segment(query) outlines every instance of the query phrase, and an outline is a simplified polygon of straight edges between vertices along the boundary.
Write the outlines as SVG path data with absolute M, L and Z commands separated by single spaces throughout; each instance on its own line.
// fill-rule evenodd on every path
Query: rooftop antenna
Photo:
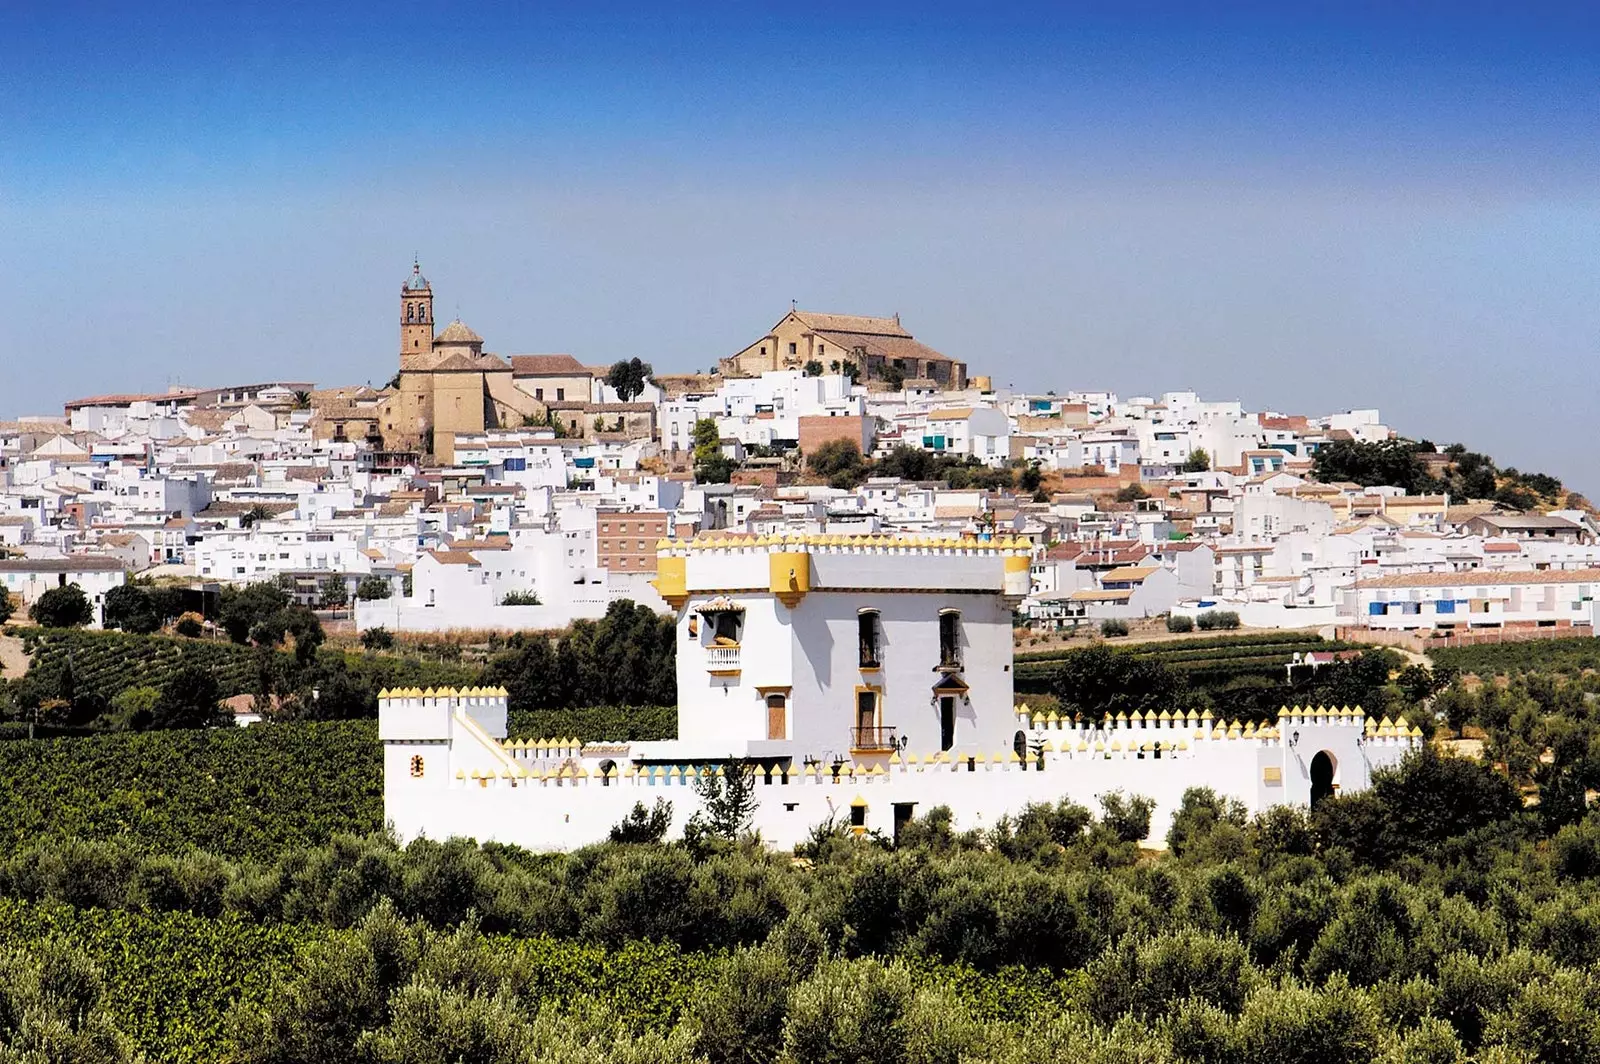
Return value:
M 797 309 L 797 301 L 791 297 L 791 312 L 794 313 Z

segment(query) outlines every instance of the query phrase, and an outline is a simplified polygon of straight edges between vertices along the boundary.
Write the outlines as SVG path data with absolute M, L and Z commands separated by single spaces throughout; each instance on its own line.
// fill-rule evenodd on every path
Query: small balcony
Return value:
M 710 646 L 706 648 L 706 665 L 708 672 L 717 675 L 737 675 L 740 670 L 740 648 L 737 644 L 730 646 Z
M 894 726 L 882 726 L 858 727 L 851 729 L 851 750 L 858 752 L 892 752 L 900 749 L 900 743 Z

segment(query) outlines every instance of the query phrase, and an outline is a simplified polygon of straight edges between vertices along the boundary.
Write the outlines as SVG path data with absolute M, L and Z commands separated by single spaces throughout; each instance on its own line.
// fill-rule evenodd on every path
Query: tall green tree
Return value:
M 814 474 L 828 478 L 835 487 L 852 487 L 860 482 L 867 474 L 867 464 L 857 443 L 850 439 L 836 439 L 827 441 L 817 446 L 807 458 L 807 465 Z
M 1101 719 L 1105 714 L 1140 713 L 1174 709 L 1183 687 L 1180 677 L 1160 662 L 1100 645 L 1071 650 L 1061 658 L 1051 686 L 1063 708 L 1092 720 Z
M 111 588 L 106 594 L 103 603 L 103 623 L 106 628 L 120 629 L 138 634 L 149 634 L 159 629 L 163 619 L 159 614 L 152 598 L 145 588 L 131 583 Z
M 348 587 L 343 577 L 337 574 L 332 574 L 322 579 L 319 585 L 319 605 L 326 609 L 336 609 L 348 605 L 349 599 Z
M 30 615 L 35 622 L 44 627 L 51 628 L 81 627 L 92 622 L 94 618 L 93 608 L 80 586 L 74 583 L 48 589 L 35 601 L 30 609 Z
M 1438 487 L 1417 456 L 1416 444 L 1408 440 L 1397 438 L 1379 442 L 1340 440 L 1322 447 L 1314 455 L 1314 477 L 1323 483 L 1352 482 L 1365 487 L 1386 485 L 1400 487 L 1411 493 L 1422 494 Z
M 721 452 L 720 434 L 715 419 L 703 418 L 696 421 L 692 434 L 696 481 L 703 483 L 726 483 L 730 481 L 734 463 Z
M 289 605 L 289 596 L 276 583 L 263 581 L 249 584 L 241 588 L 230 585 L 225 586 L 220 594 L 219 619 L 221 626 L 233 642 L 243 644 L 250 641 L 252 631 L 257 625 L 283 610 Z
M 629 402 L 638 395 L 642 394 L 647 383 L 653 375 L 653 367 L 636 357 L 628 360 L 619 360 L 611 366 L 606 378 L 606 383 L 614 389 L 622 402 Z
M 221 706 L 221 693 L 217 682 L 210 670 L 198 665 L 187 664 L 177 668 L 163 685 L 154 715 L 154 726 L 160 728 L 196 728 L 217 726 L 229 722 L 228 714 Z

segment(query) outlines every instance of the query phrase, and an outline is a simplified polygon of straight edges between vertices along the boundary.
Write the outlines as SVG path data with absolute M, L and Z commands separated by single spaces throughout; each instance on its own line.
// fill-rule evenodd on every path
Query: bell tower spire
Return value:
M 408 357 L 431 354 L 434 334 L 433 295 L 430 284 L 420 271 L 420 262 L 414 258 L 413 271 L 402 285 L 400 311 L 401 355 L 403 360 Z

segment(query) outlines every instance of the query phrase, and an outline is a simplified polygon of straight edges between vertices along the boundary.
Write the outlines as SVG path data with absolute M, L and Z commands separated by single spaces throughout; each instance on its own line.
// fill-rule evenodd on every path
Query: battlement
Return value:
M 1219 720 L 1208 710 L 1203 712 L 1126 714 L 1105 715 L 1098 721 L 1078 715 L 1063 715 L 1056 712 L 1036 713 L 1024 703 L 1015 710 L 1023 729 L 1040 736 L 1062 731 L 1080 733 L 1084 738 L 1115 735 L 1123 740 L 1126 732 L 1144 736 L 1161 733 L 1178 734 L 1198 740 L 1236 740 L 1281 741 L 1287 728 L 1291 739 L 1299 728 L 1337 728 L 1360 729 L 1358 744 L 1367 740 L 1412 740 L 1422 738 L 1420 729 L 1385 717 L 1376 722 L 1359 707 L 1281 707 L 1277 720 L 1273 724 Z
M 700 535 L 690 540 L 661 539 L 657 545 L 657 575 L 653 586 L 677 609 L 694 593 L 769 592 L 793 610 L 813 591 L 956 593 L 988 593 L 1018 600 L 1027 593 L 1033 545 L 1027 538 L 1007 536 L 950 538 L 890 535 L 730 535 Z
M 383 689 L 379 694 L 379 737 L 382 742 L 450 742 L 458 730 L 480 730 L 491 741 L 503 739 L 507 735 L 508 692 L 503 687 L 431 688 L 413 688 Z
M 1386 718 L 1374 721 L 1358 708 L 1284 707 L 1275 721 L 1259 726 L 1200 712 L 1109 716 L 1088 721 L 1019 706 L 1015 742 L 992 752 L 893 749 L 853 759 L 797 750 L 750 759 L 758 799 L 752 825 L 770 844 L 786 847 L 803 840 L 816 825 L 842 817 L 857 830 L 891 831 L 905 818 L 946 804 L 964 826 L 989 826 L 1033 803 L 1071 800 L 1091 807 L 1098 796 L 1113 791 L 1144 795 L 1156 802 L 1151 838 L 1160 839 L 1187 789 L 1201 785 L 1238 800 L 1252 811 L 1365 788 L 1373 771 L 1395 764 L 1421 740 L 1419 731 Z M 537 849 L 570 849 L 602 839 L 637 803 L 666 799 L 677 831 L 704 805 L 698 780 L 726 771 L 704 743 L 581 742 L 573 738 L 506 741 L 477 718 L 503 713 L 505 698 L 497 689 L 469 689 L 468 693 L 388 692 L 383 704 L 386 815 L 402 838 L 460 835 L 514 843 Z
M 857 535 L 779 533 L 771 535 L 741 534 L 700 534 L 691 539 L 660 539 L 657 544 L 658 556 L 682 556 L 701 551 L 767 552 L 775 548 L 794 550 L 889 551 L 893 552 L 932 551 L 958 554 L 1007 553 L 1020 550 L 1032 553 L 1032 542 L 1024 537 L 956 537 L 910 536 L 883 534 Z

